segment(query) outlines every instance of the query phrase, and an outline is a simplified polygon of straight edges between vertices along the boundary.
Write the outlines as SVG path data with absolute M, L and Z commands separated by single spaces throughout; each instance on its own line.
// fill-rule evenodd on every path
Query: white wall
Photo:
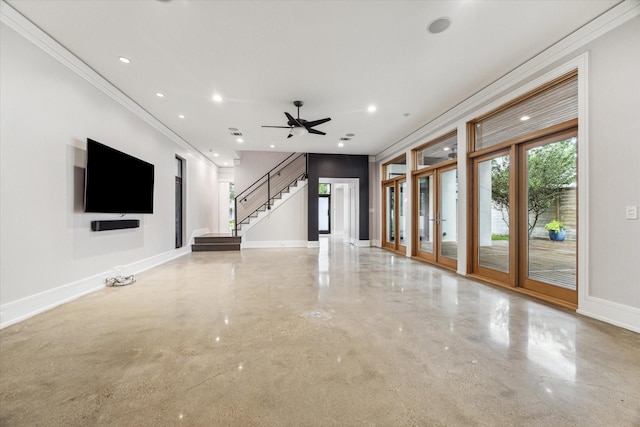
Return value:
M 186 252 L 188 248 L 175 251 L 174 199 L 175 155 L 185 158 L 186 239 L 203 230 L 212 229 L 217 222 L 217 166 L 174 142 L 162 132 L 11 29 L 3 23 L 0 28 L 0 86 L 0 190 L 0 324 L 4 326 L 102 286 L 104 278 L 114 273 L 113 267 L 123 266 L 122 274 L 139 271 Z M 119 219 L 117 215 L 83 213 L 83 180 L 86 144 L 88 137 L 155 164 L 154 214 L 126 215 L 125 218 L 141 219 L 141 227 L 136 229 L 96 232 L 90 231 L 90 221 L 100 219 Z
M 589 71 L 589 169 L 590 173 L 588 211 L 590 227 L 588 231 L 589 247 L 589 289 L 581 311 L 598 317 L 607 316 L 605 307 L 608 303 L 619 304 L 619 308 L 609 304 L 612 309 L 636 308 L 628 312 L 635 318 L 637 330 L 640 330 L 640 220 L 625 220 L 625 205 L 640 205 L 640 147 L 638 139 L 640 132 L 640 16 L 608 33 L 586 46 L 582 51 L 589 51 L 590 64 Z M 593 305 L 601 303 L 599 308 Z
M 334 236 L 343 236 L 345 227 L 345 213 L 347 213 L 345 201 L 345 190 L 347 186 L 343 184 L 334 184 L 332 187 L 331 201 L 332 205 L 332 218 L 331 234 Z
M 251 151 L 242 151 L 240 154 L 240 165 L 235 166 L 235 195 L 237 196 L 243 191 L 293 153 L 287 152 L 273 152 Z
M 300 184 L 305 186 L 298 191 L 291 193 L 290 197 L 286 196 L 274 206 L 268 215 L 255 225 L 243 233 L 242 242 L 243 248 L 273 247 L 307 247 L 308 199 L 308 185 Z
M 229 202 L 230 192 L 230 182 L 219 182 L 218 187 L 218 226 L 216 232 L 219 233 L 230 233 L 230 206 Z

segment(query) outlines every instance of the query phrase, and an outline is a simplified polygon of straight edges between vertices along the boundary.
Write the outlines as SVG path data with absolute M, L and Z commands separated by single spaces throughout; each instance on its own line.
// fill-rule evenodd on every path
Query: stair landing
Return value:
M 194 245 L 192 245 L 192 251 L 240 251 L 241 237 L 223 233 L 210 233 L 195 237 Z

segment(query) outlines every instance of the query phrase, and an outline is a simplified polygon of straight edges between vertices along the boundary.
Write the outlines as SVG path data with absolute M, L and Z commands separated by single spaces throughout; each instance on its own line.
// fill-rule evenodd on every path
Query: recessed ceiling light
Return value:
M 270 147 L 271 148 L 275 148 L 275 145 L 271 144 Z
M 344 145 L 344 143 L 343 142 L 339 142 L 338 145 L 339 147 L 343 147 Z
M 213 155 L 214 157 L 218 157 L 220 155 L 218 153 L 214 153 Z
M 375 105 L 369 105 L 367 109 L 368 112 L 375 112 L 377 108 L 376 107 Z
M 129 64 L 131 62 L 128 58 L 124 57 L 122 57 L 122 56 L 118 58 L 120 61 L 126 64 Z
M 237 138 L 237 140 L 235 140 L 239 143 L 243 143 L 244 142 L 243 138 Z
M 184 115 L 180 114 L 178 117 L 182 119 L 186 118 L 185 117 Z
M 224 162 L 223 165 L 226 166 L 228 165 L 228 162 Z
M 451 21 L 449 18 L 445 17 L 441 17 L 431 22 L 428 27 L 428 31 L 433 34 L 437 34 L 442 32 L 449 28 Z
M 445 151 L 450 151 L 450 148 L 449 147 L 445 147 L 444 150 Z
M 164 97 L 164 94 L 159 92 L 157 92 L 156 95 L 157 96 L 161 98 Z
M 526 116 L 523 116 L 519 119 L 522 121 L 526 121 L 530 119 L 530 117 L 525 115 Z
M 213 100 L 216 102 L 222 102 L 222 98 L 221 95 L 217 94 L 214 94 L 213 96 Z

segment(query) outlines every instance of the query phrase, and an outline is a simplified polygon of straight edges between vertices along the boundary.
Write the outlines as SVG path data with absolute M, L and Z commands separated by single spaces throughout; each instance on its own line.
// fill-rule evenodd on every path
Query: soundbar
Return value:
M 138 228 L 140 225 L 140 220 L 107 220 L 105 221 L 91 221 L 91 227 L 92 231 L 102 231 L 133 228 Z

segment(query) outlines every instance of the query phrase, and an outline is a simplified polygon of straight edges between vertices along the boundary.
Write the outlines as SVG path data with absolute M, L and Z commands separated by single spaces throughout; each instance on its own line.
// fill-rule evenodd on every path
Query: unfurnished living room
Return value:
M 0 0 L 0 425 L 251 426 L 411 425 L 458 426 L 640 426 L 640 144 L 640 0 L 252 1 L 132 0 Z

